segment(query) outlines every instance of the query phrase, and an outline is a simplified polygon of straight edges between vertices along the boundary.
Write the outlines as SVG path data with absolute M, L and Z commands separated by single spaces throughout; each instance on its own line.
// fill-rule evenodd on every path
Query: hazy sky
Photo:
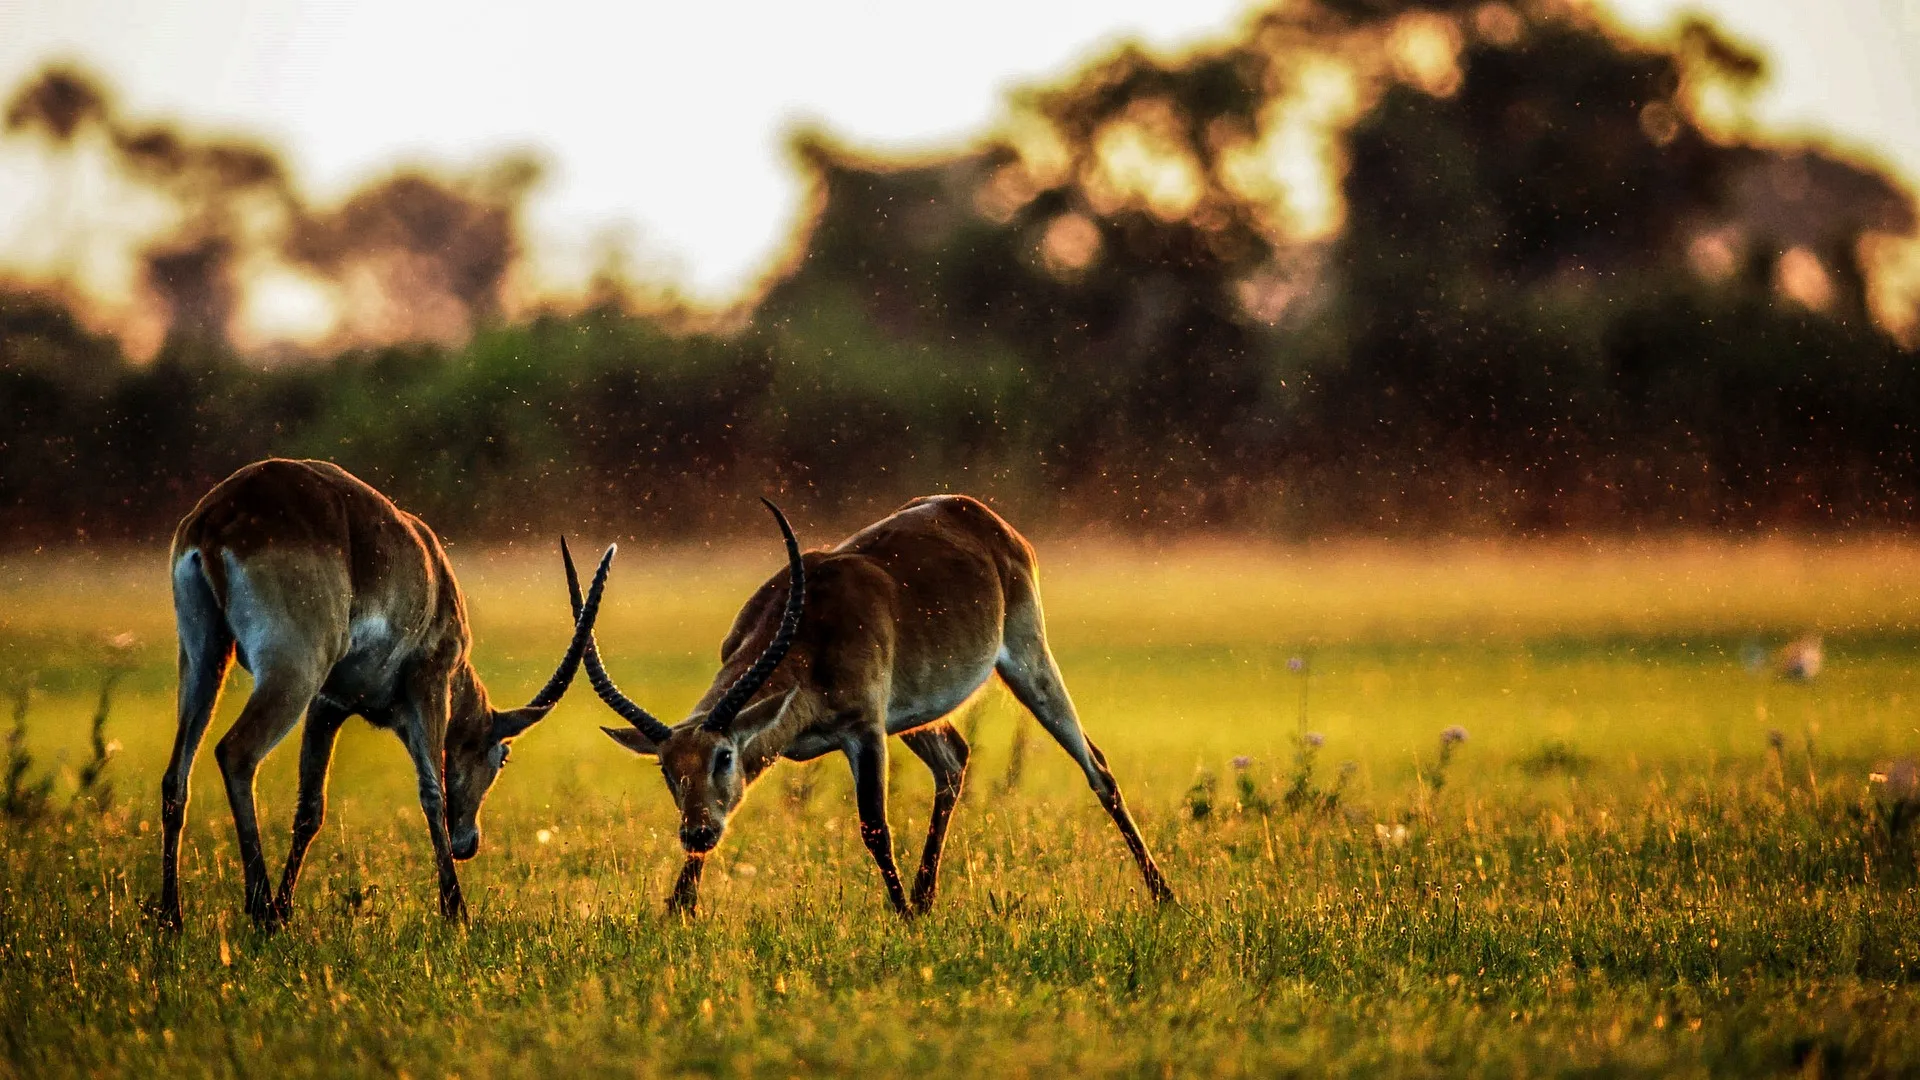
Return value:
M 75 59 L 108 79 L 131 117 L 169 118 L 262 137 L 284 149 L 313 195 L 332 198 L 404 160 L 462 167 L 503 149 L 536 148 L 553 167 L 533 204 L 534 237 L 550 266 L 579 260 L 608 227 L 623 231 L 641 261 L 707 299 L 725 298 L 750 283 L 784 241 L 800 211 L 800 184 L 783 157 L 783 133 L 795 120 L 814 120 L 856 144 L 899 149 L 935 145 L 984 129 L 999 113 L 1005 88 L 1063 72 L 1126 35 L 1171 48 L 1227 33 L 1252 6 L 1240 0 L 979 0 L 943 5 L 845 0 L 603 3 L 563 0 L 518 5 L 434 3 L 429 0 L 0 0 L 0 90 L 8 92 L 51 59 Z M 1612 5 L 1631 25 L 1664 29 L 1681 9 L 1706 10 L 1736 36 L 1761 46 L 1773 59 L 1773 77 L 1758 110 L 1767 127 L 1833 131 L 1848 148 L 1866 149 L 1920 177 L 1920 0 L 1616 0 Z M 0 261 L 8 257 L 6 224 L 0 220 Z

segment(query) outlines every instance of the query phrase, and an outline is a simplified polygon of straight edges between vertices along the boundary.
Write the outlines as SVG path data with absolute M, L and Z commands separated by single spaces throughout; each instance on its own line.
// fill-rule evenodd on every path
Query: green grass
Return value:
M 183 881 L 189 926 L 177 941 L 155 935 L 140 906 L 158 887 L 157 781 L 172 734 L 172 639 L 162 557 L 150 552 L 0 560 L 0 676 L 34 679 L 29 748 L 71 790 L 113 635 L 135 637 L 109 734 L 121 741 L 111 808 L 0 829 L 0 1074 L 802 1074 L 806 1072 L 1441 1075 L 1904 1074 L 1920 1068 L 1920 904 L 1910 841 L 1888 837 L 1875 767 L 1920 748 L 1920 549 L 1891 544 L 1781 544 L 1582 547 L 1280 548 L 1041 545 L 1053 635 L 1070 686 L 1182 900 L 1178 910 L 1151 909 L 1113 830 L 1070 764 L 996 687 L 961 722 L 978 730 L 969 797 L 955 820 L 936 912 L 911 926 L 893 919 L 856 832 L 844 765 L 780 766 L 756 791 L 708 872 L 701 917 L 682 924 L 660 910 L 678 859 L 670 803 L 655 771 L 598 734 L 608 715 L 582 691 L 521 743 L 485 812 L 482 856 L 462 869 L 474 920 L 448 928 L 435 915 L 430 857 L 404 754 L 392 738 L 356 724 L 342 737 L 328 825 L 313 850 L 293 926 L 266 937 L 242 920 L 230 821 L 209 752 L 197 775 Z M 670 715 L 702 689 L 734 605 L 776 562 L 771 552 L 629 549 L 617 568 L 601 637 L 623 686 Z M 565 640 L 564 596 L 547 553 L 455 553 L 474 605 L 480 669 L 505 699 L 531 692 Z M 1303 681 L 1307 729 L 1324 734 L 1312 785 L 1356 763 L 1335 814 L 1237 808 L 1240 755 L 1257 801 L 1278 801 L 1292 780 Z M 1825 634 L 1827 670 L 1803 684 L 1748 670 L 1742 655 L 1809 631 Z M 916 859 L 931 789 L 919 763 L 897 750 L 893 822 L 902 863 Z M 283 745 L 260 780 L 269 856 L 284 852 L 296 753 Z M 1027 724 L 1026 764 L 1013 791 L 1002 791 L 1017 724 Z M 1205 774 L 1217 778 L 1214 812 L 1194 821 L 1188 791 Z M 1469 730 L 1435 791 L 1441 728 Z M 816 781 L 804 804 L 788 794 L 800 774 Z

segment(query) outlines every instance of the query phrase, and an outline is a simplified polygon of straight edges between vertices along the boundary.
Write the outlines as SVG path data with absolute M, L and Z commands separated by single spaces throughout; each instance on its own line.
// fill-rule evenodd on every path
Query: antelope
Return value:
M 181 926 L 177 862 L 193 763 L 233 660 L 252 673 L 255 686 L 236 720 L 215 747 L 237 831 L 245 884 L 245 912 L 269 928 L 288 918 L 302 861 L 325 816 L 327 779 L 336 735 L 354 713 L 398 735 L 412 760 L 438 870 L 439 910 L 451 920 L 466 917 L 455 864 L 477 854 L 479 806 L 508 759 L 510 743 L 547 714 L 568 688 L 588 641 L 615 547 L 603 555 L 562 663 L 544 687 L 522 708 L 497 710 L 469 660 L 470 634 L 464 600 L 440 541 L 427 525 L 348 472 L 328 462 L 270 459 L 244 467 L 213 488 L 179 524 L 170 551 L 178 641 L 178 729 L 162 785 L 163 881 L 158 918 L 170 930 Z M 305 714 L 291 846 L 277 892 L 271 899 L 256 819 L 254 789 L 257 767 Z
M 630 725 L 602 730 L 635 754 L 656 757 L 681 818 L 679 836 L 686 857 L 669 899 L 668 910 L 684 914 L 696 908 L 701 870 L 749 787 L 778 758 L 804 762 L 837 750 L 846 755 L 853 774 L 862 838 L 878 867 L 893 910 L 908 918 L 928 910 L 934 899 L 946 831 L 964 782 L 970 747 L 947 717 L 996 674 L 1075 761 L 1125 840 L 1154 900 L 1168 903 L 1173 895 L 1138 831 L 1102 752 L 1085 734 L 1047 641 L 1032 546 L 997 514 L 972 497 L 950 495 L 921 498 L 827 550 L 802 554 L 784 514 L 768 501 L 785 540 L 789 569 L 765 583 L 741 609 L 721 647 L 722 670 L 685 720 L 670 728 L 623 694 L 609 677 L 591 637 L 584 656 L 595 693 Z M 896 870 L 887 810 L 887 736 L 896 734 L 932 772 L 936 787 L 925 846 L 910 898 Z M 562 551 L 576 613 L 581 611 L 577 575 L 563 541 Z

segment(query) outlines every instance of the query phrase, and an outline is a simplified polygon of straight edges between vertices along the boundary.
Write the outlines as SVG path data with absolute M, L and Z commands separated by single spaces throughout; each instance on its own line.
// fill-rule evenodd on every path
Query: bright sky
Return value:
M 783 134 L 797 119 L 816 122 L 858 145 L 898 149 L 934 146 L 983 130 L 999 115 L 1007 88 L 1059 75 L 1125 36 L 1173 49 L 1230 31 L 1251 6 L 1243 0 L 975 0 L 962 4 L 733 0 L 614 3 L 564 0 L 518 5 L 391 0 L 0 0 L 0 92 L 8 93 L 52 59 L 76 60 L 108 80 L 131 118 L 168 118 L 264 138 L 283 149 L 314 196 L 333 199 L 402 161 L 467 166 L 503 149 L 535 148 L 553 167 L 533 203 L 533 236 L 540 261 L 557 274 L 576 273 L 607 231 L 624 236 L 647 274 L 676 280 L 701 299 L 724 300 L 750 285 L 782 246 L 801 212 L 801 188 L 783 153 Z M 1774 63 L 1757 115 L 1768 128 L 1827 131 L 1916 177 L 1920 166 L 1920 0 L 1611 0 L 1631 25 L 1659 30 L 1687 8 L 1707 11 L 1738 38 L 1761 46 Z M 0 263 L 17 257 L 19 213 L 0 214 Z M 0 167 L 0 202 L 25 200 L 19 180 Z

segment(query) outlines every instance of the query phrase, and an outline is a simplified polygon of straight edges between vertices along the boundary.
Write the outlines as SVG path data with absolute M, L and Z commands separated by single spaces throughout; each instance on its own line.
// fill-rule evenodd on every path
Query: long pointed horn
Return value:
M 750 668 L 738 678 L 709 712 L 702 724 L 703 730 L 725 732 L 740 711 L 763 685 L 785 655 L 799 626 L 804 607 L 805 571 L 797 541 L 785 515 L 774 503 L 762 497 L 763 502 L 773 514 L 783 535 L 788 556 L 790 577 L 788 598 L 781 622 L 772 640 Z
M 577 603 L 574 609 L 576 627 L 568 649 L 560 665 L 548 682 L 529 703 L 527 709 L 549 709 L 559 701 L 568 688 L 592 639 L 592 628 L 597 615 L 611 563 L 617 550 L 617 545 L 609 545 L 599 563 L 583 611 Z
M 621 692 L 607 672 L 597 651 L 597 644 L 590 632 L 586 639 L 584 659 L 590 683 L 601 700 L 656 744 L 663 742 L 671 736 L 671 729 Z M 561 544 L 571 603 L 577 619 L 582 610 L 582 604 L 578 577 L 564 537 Z

